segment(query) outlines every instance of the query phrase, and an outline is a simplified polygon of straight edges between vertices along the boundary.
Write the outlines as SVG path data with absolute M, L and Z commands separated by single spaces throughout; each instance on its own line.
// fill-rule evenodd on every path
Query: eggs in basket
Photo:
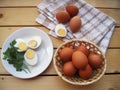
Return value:
M 106 68 L 106 60 L 104 55 L 97 45 L 94 44 L 94 43 L 87 41 L 78 39 L 75 39 L 68 41 L 59 46 L 54 55 L 53 61 L 55 69 L 59 76 L 65 81 L 71 84 L 78 85 L 86 85 L 91 84 L 97 81 L 104 75 Z

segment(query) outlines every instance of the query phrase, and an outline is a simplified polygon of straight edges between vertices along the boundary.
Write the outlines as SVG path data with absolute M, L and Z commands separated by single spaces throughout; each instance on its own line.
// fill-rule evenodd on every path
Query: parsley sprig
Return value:
M 24 52 L 18 52 L 18 48 L 13 46 L 17 43 L 16 42 L 14 39 L 10 44 L 10 47 L 6 48 L 8 49 L 2 54 L 4 55 L 3 59 L 8 61 L 8 63 L 13 65 L 16 69 L 16 71 L 22 71 L 22 70 L 26 72 L 27 73 L 30 72 L 29 68 L 27 66 L 24 62 Z M 26 70 L 27 70 L 28 71 L 26 71 Z

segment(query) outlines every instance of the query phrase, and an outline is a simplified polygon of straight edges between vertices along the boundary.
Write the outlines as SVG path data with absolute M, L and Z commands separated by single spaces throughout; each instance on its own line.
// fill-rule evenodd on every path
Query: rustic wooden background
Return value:
M 74 86 L 67 83 L 62 80 L 57 74 L 54 69 L 53 64 L 52 62 L 45 72 L 44 72 L 40 75 L 32 79 L 24 80 L 16 78 L 9 74 L 3 67 L 1 61 L 0 62 L 0 90 L 27 90 L 25 89 L 32 90 L 50 90 L 48 89 L 55 90 L 120 90 L 120 0 L 84 0 L 91 4 L 95 7 L 108 15 L 112 17 L 116 20 L 116 25 L 115 30 L 111 39 L 106 56 L 107 60 L 107 69 L 105 74 L 102 79 L 101 79 L 97 82 L 91 85 L 80 87 L 82 86 Z M 47 33 L 50 31 L 45 27 L 35 22 L 36 17 L 40 14 L 39 13 L 36 6 L 41 2 L 43 1 L 41 0 L 0 0 L 0 52 L 2 48 L 2 45 L 7 37 L 12 33 L 18 29 L 22 27 L 36 27 L 41 29 Z M 54 46 L 54 50 L 56 50 L 56 49 L 63 41 L 57 39 L 51 36 L 50 37 L 52 40 Z

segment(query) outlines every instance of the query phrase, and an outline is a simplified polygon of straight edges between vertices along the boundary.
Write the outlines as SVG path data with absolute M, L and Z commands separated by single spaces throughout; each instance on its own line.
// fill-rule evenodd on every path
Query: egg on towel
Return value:
M 58 10 L 56 13 L 56 19 L 57 19 L 59 23 L 66 23 L 70 20 L 70 16 L 68 12 L 65 10 Z
M 78 32 L 82 26 L 82 22 L 80 17 L 78 16 L 73 16 L 75 17 L 71 17 L 73 18 L 71 19 L 69 24 L 70 28 L 70 30 L 74 33 Z
M 56 24 L 55 31 L 56 35 L 60 37 L 65 37 L 67 35 L 67 31 L 64 25 L 62 24 L 58 24 L 57 26 Z
M 29 48 L 34 49 L 38 48 L 40 45 L 42 41 L 41 37 L 39 36 L 35 36 L 31 37 L 31 38 L 28 42 L 27 44 Z
M 34 50 L 30 49 L 29 49 L 25 52 L 24 56 L 24 60 L 25 58 L 26 63 L 32 66 L 36 65 L 38 63 L 38 59 L 37 54 Z
M 17 38 L 19 39 L 15 39 L 16 43 L 14 46 L 18 48 L 18 52 L 22 52 L 27 50 L 27 45 L 23 39 Z

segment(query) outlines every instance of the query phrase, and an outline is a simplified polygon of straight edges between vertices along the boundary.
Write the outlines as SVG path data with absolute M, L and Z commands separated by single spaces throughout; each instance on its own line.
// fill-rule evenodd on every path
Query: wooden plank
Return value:
M 5 26 L 8 25 L 39 25 L 39 24 L 35 22 L 35 19 L 38 17 L 39 13 L 37 9 L 38 8 L 0 8 L 0 26 L 5 25 Z
M 15 31 L 23 27 L 0 27 L 0 33 L 1 31 L 0 36 L 0 48 L 1 48 L 4 42 L 10 34 L 11 34 Z M 55 38 L 54 37 L 49 35 L 49 36 L 51 39 L 53 43 L 54 48 L 58 47 L 62 42 L 63 44 L 63 41 L 59 39 Z M 47 28 L 43 27 L 36 27 L 42 30 L 48 34 L 49 32 L 49 30 Z M 7 33 L 6 34 L 6 32 L 7 32 Z
M 18 0 L 20 1 L 16 0 L 0 0 L 0 7 L 11 7 L 16 6 L 14 7 L 21 6 L 36 6 L 44 0 Z M 120 8 L 120 0 L 84 0 L 87 2 L 96 7 L 112 8 Z
M 119 61 L 120 55 L 120 49 L 108 49 L 106 56 L 107 62 L 107 68 L 106 72 L 109 73 L 120 73 L 120 64 L 119 66 L 120 62 L 120 59 Z
M 38 11 L 37 8 L 0 8 L 0 26 L 15 25 L 41 25 L 37 23 L 36 24 L 35 19 L 38 17 L 39 13 Z M 120 9 L 99 9 L 108 15 L 114 18 L 115 19 L 117 24 L 115 25 L 120 26 L 120 19 L 119 17 L 120 13 Z
M 115 28 L 115 29 L 111 38 L 109 46 L 111 48 L 115 47 L 113 48 L 117 47 L 120 47 L 120 39 L 119 41 L 120 37 L 120 28 Z
M 104 75 L 100 80 L 93 84 L 86 86 L 78 86 L 72 85 L 62 80 L 60 77 L 56 76 L 40 76 L 32 79 L 26 80 L 19 79 L 9 76 L 0 76 L 0 89 L 3 90 L 13 90 L 15 89 L 20 90 L 24 90 L 28 89 L 29 90 L 34 90 L 32 89 L 37 90 L 119 90 L 120 88 L 120 83 L 119 85 L 120 79 L 120 75 Z
M 15 6 L 13 7 L 17 6 L 15 7 L 22 6 L 36 6 L 44 0 L 18 0 L 20 1 L 12 0 L 0 0 L 0 7 L 11 7 Z
M 1 31 L 0 36 L 0 48 L 1 48 L 4 42 L 8 36 L 18 29 L 23 28 L 21 27 L 0 27 L 0 33 Z M 120 39 L 119 41 L 120 35 L 120 28 L 115 28 L 115 30 L 111 39 L 109 47 L 113 48 L 116 47 L 120 47 Z M 49 36 L 51 39 L 53 43 L 54 48 L 57 48 L 61 43 L 62 45 L 63 41 L 59 39 L 55 38 L 54 37 L 49 35 Z M 47 28 L 43 27 L 36 27 L 43 30 L 44 31 L 45 31 L 48 35 L 49 31 Z M 6 32 L 7 32 L 7 33 L 6 34 Z
M 112 17 L 116 22 L 116 26 L 120 26 L 120 16 L 119 18 L 120 13 L 120 9 L 98 9 L 103 12 L 107 15 Z M 117 12 L 118 12 L 118 13 L 117 14 Z M 117 21 L 117 19 L 118 19 L 118 20 Z
M 120 49 L 108 49 L 106 56 L 107 62 L 107 68 L 106 73 L 120 73 L 120 64 L 119 66 L 120 62 L 120 59 L 119 61 L 120 55 Z M 42 75 L 56 74 L 56 72 L 53 66 L 53 62 L 51 62 L 51 63 L 47 69 L 46 68 L 45 72 L 42 73 Z M 8 74 L 8 73 L 4 68 L 1 62 L 1 59 L 0 62 L 0 74 Z
M 110 8 L 120 8 L 120 0 L 84 0 L 87 2 L 96 7 Z

